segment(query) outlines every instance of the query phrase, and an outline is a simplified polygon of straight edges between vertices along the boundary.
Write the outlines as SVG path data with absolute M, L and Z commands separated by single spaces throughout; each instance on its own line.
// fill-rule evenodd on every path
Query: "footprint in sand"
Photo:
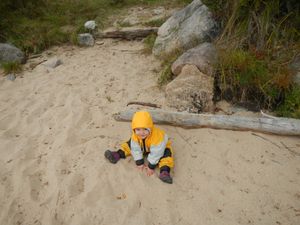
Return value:
M 24 224 L 25 220 L 25 216 L 23 212 L 24 212 L 24 205 L 22 204 L 20 199 L 16 198 L 10 203 L 7 215 L 7 219 L 3 221 L 7 222 L 2 224 Z
M 45 175 L 45 172 L 41 170 L 39 171 L 38 171 L 32 175 L 29 176 L 30 188 L 30 192 L 31 198 L 35 201 L 40 201 L 42 197 L 43 198 L 45 190 L 45 187 L 48 186 L 49 182 L 44 179 Z
M 85 180 L 82 174 L 75 174 L 72 178 L 70 182 L 68 190 L 69 192 L 69 196 L 72 197 L 78 196 L 80 193 L 84 192 L 84 182 Z

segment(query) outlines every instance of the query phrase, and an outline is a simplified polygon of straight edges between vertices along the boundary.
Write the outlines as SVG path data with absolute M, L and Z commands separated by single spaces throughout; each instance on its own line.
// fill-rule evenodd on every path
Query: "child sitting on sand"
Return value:
M 174 165 L 173 154 L 170 141 L 164 131 L 154 126 L 150 113 L 146 111 L 139 111 L 134 114 L 131 125 L 132 129 L 132 135 L 130 139 L 126 142 L 121 145 L 121 149 L 117 151 L 105 150 L 105 156 L 110 162 L 114 164 L 118 162 L 120 158 L 124 158 L 128 156 L 132 155 L 134 159 L 138 169 L 142 171 L 145 169 L 148 176 L 154 175 L 154 170 L 157 165 L 160 169 L 160 173 L 159 177 L 163 182 L 172 184 L 172 179 L 170 175 L 170 170 Z M 148 166 L 144 165 L 144 155 L 147 155 Z

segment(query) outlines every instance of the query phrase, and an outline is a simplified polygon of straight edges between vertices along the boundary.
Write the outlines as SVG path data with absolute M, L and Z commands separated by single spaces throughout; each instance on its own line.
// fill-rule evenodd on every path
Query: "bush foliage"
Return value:
M 299 34 L 300 20 L 300 2 L 296 0 L 203 0 L 212 10 L 215 17 L 222 28 L 222 32 L 216 42 L 219 53 L 220 61 L 216 68 L 216 77 L 218 78 L 221 91 L 221 98 L 230 89 L 232 93 L 232 102 L 248 101 L 256 104 L 259 108 L 263 108 L 278 111 L 278 115 L 285 116 L 299 117 L 299 113 L 293 113 L 292 107 L 299 107 L 296 98 L 300 99 L 300 94 L 293 84 L 293 71 L 290 70 L 289 65 L 299 52 Z
M 85 31 L 83 25 L 88 20 L 95 20 L 98 26 L 102 27 L 106 24 L 108 16 L 118 12 L 121 8 L 137 5 L 153 5 L 158 4 L 162 5 L 179 4 L 184 4 L 187 0 L 173 0 L 169 1 L 165 0 L 62 0 L 1 0 L 0 3 L 0 42 L 9 42 L 21 48 L 26 54 L 39 52 L 53 45 L 69 42 L 76 43 L 76 35 L 80 32 Z

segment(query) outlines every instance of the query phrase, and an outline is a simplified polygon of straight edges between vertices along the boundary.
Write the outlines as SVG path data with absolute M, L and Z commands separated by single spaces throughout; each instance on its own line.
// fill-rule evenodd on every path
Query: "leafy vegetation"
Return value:
M 161 57 L 162 61 L 161 67 L 162 67 L 159 78 L 158 79 L 158 84 L 161 86 L 166 84 L 171 81 L 174 77 L 173 72 L 172 74 L 171 67 L 172 65 L 175 61 L 183 52 L 183 50 L 179 48 L 176 49 L 176 50 L 168 54 L 164 55 Z
M 274 110 L 281 116 L 288 116 L 300 118 L 297 109 L 299 102 L 295 99 L 300 99 L 300 93 L 293 83 L 293 71 L 290 70 L 289 65 L 298 53 L 300 48 L 299 39 L 300 16 L 300 5 L 299 1 L 293 0 L 216 0 L 204 0 L 203 2 L 211 8 L 222 29 L 222 33 L 216 41 L 216 44 L 219 51 L 219 63 L 216 69 L 216 76 L 218 79 L 222 98 L 231 90 L 233 102 L 240 102 L 247 101 L 255 103 L 259 107 Z
M 99 27 L 102 28 L 107 25 L 109 15 L 117 14 L 123 8 L 138 5 L 181 5 L 185 3 L 185 0 L 101 0 L 66 0 L 62 1 L 58 0 L 0 0 L 0 42 L 9 42 L 22 49 L 26 54 L 33 53 L 37 53 L 53 45 L 57 45 L 68 42 L 76 44 L 77 40 L 77 34 L 80 32 L 87 32 L 83 26 L 87 20 L 95 20 Z
M 287 117 L 300 118 L 300 87 L 298 86 L 293 86 L 292 88 L 285 93 L 286 94 L 284 103 L 279 106 L 276 110 L 277 115 Z
M 17 74 L 15 73 L 21 72 L 22 68 L 23 67 L 19 64 L 21 63 L 13 62 L 5 62 L 7 63 L 2 63 L 1 66 L 3 68 L 4 72 L 4 74 L 8 74 L 12 73 Z
M 150 54 L 152 53 L 152 49 L 154 45 L 157 35 L 153 34 L 150 35 L 149 35 L 143 40 L 144 46 L 143 53 L 146 54 Z
M 165 22 L 167 18 L 157 18 L 159 19 L 151 20 L 149 21 L 144 23 L 145 26 L 158 27 L 159 27 Z

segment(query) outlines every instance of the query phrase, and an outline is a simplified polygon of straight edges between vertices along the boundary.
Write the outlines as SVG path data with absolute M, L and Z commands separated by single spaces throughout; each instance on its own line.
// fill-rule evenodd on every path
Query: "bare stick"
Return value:
M 300 156 L 300 153 L 297 152 L 291 149 L 287 146 L 281 141 L 280 143 L 284 146 L 286 150 L 287 150 L 293 155 L 295 155 Z
M 128 102 L 127 105 L 127 106 L 130 105 L 134 105 L 132 104 L 139 105 L 148 106 L 156 108 L 161 108 L 161 106 L 153 103 L 142 102 L 134 101 L 130 101 L 132 102 Z
M 282 147 L 280 146 L 274 142 L 273 142 L 266 138 L 257 134 L 253 133 L 250 133 L 253 135 L 259 137 L 264 140 L 265 140 L 274 145 L 280 149 Z

